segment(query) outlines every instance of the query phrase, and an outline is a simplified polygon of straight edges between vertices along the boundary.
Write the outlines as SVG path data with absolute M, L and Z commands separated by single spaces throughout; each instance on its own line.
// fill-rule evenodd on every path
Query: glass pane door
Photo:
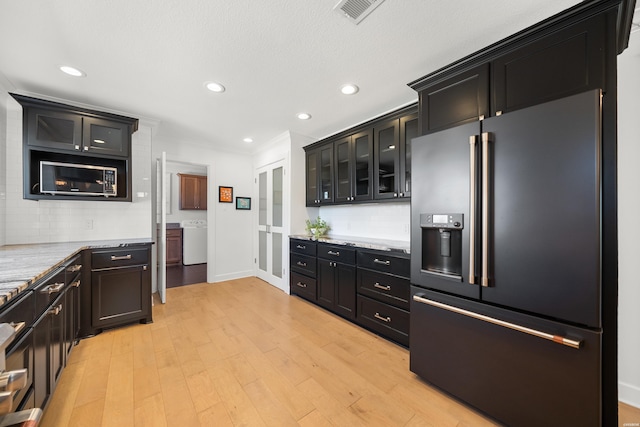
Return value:
M 284 278 L 284 250 L 286 245 L 283 233 L 285 222 L 285 188 L 284 161 L 280 161 L 273 164 L 260 168 L 257 172 L 258 198 L 258 237 L 257 276 L 275 286 L 285 290 Z

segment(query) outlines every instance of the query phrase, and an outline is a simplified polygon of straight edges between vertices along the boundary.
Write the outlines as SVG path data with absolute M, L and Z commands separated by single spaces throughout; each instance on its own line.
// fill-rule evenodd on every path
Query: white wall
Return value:
M 22 107 L 7 94 L 3 92 L 1 101 L 7 105 L 6 159 L 3 164 L 7 167 L 3 174 L 6 180 L 6 215 L 4 220 L 5 230 L 4 244 L 40 243 L 129 238 L 150 238 L 152 234 L 150 218 L 151 212 L 151 129 L 142 125 L 132 137 L 132 202 L 90 201 L 63 200 L 59 201 L 46 200 L 36 201 L 23 199 L 22 161 Z
M 7 130 L 7 111 L 6 106 L 7 100 L 3 97 L 0 96 L 0 246 L 5 245 L 6 235 L 6 152 Z M 0 86 L 0 94 L 6 93 L 1 84 Z
M 218 203 L 218 186 L 233 186 L 233 197 L 251 197 L 253 186 L 251 156 L 212 149 L 203 144 L 195 144 L 188 141 L 172 141 L 160 140 L 155 138 L 152 151 L 153 165 L 164 150 L 167 154 L 167 162 L 199 163 L 208 167 L 208 208 L 207 212 L 208 230 L 208 267 L 207 282 L 218 282 L 253 275 L 252 251 L 253 225 L 251 218 L 254 206 L 251 211 L 235 210 L 235 203 Z
M 619 400 L 640 408 L 640 286 L 637 268 L 640 255 L 638 244 L 640 240 L 640 223 L 638 219 L 640 211 L 640 79 L 640 31 L 631 35 L 630 47 L 618 57 L 618 173 L 619 281 L 619 308 L 618 312 L 619 324 L 618 336 L 619 342 Z

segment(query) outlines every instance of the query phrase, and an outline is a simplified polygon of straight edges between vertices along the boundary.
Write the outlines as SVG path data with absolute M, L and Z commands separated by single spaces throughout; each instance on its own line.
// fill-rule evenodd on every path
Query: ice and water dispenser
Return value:
M 451 276 L 457 278 L 462 277 L 462 231 L 464 226 L 463 219 L 463 214 L 449 213 L 445 214 L 423 213 L 420 216 L 420 221 L 422 244 L 422 250 L 421 271 L 439 275 Z

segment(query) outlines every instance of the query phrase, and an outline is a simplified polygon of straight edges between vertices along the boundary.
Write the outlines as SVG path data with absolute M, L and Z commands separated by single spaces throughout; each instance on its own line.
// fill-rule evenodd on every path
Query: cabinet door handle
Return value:
M 305 267 L 307 266 L 307 263 L 299 261 L 296 263 L 298 266 Z
M 296 284 L 298 287 L 305 288 L 307 287 L 307 285 L 303 283 L 299 282 L 296 283 Z
M 84 151 L 88 151 L 89 149 L 89 147 L 87 146 L 85 146 L 83 147 Z
M 80 146 L 78 145 L 76 145 L 74 146 L 75 150 L 80 150 Z
M 59 304 L 59 305 L 47 311 L 47 314 L 57 316 L 61 312 L 63 308 L 62 304 Z
M 374 285 L 374 287 L 383 290 L 388 291 L 392 290 L 391 289 L 390 285 L 382 285 L 379 283 L 377 281 Z
M 398 193 L 394 193 L 393 197 L 398 197 Z
M 82 265 L 80 264 L 77 265 L 69 266 L 67 270 L 69 272 L 73 273 L 81 270 L 82 269 Z
M 375 258 L 373 262 L 377 264 L 386 265 L 384 266 L 388 266 L 392 263 L 388 260 L 380 260 L 376 258 Z
M 132 259 L 132 255 L 130 254 L 123 256 L 119 256 L 111 255 L 111 261 L 125 260 L 129 260 Z
M 388 317 L 382 317 L 377 311 L 374 316 L 374 317 L 387 323 L 389 323 L 393 320 L 391 318 L 387 316 Z
M 77 280 L 73 282 L 72 282 L 71 286 L 77 288 L 80 286 L 81 280 L 79 280 L 81 279 Z
M 299 249 L 303 249 L 302 250 L 306 249 L 306 245 L 299 245 L 295 246 Z
M 60 292 L 65 285 L 64 283 L 56 283 L 49 285 L 44 288 L 40 290 L 40 293 L 45 294 L 49 294 Z
M 339 251 L 335 251 L 335 252 L 330 250 L 326 253 L 328 253 L 328 255 L 336 256 L 340 256 L 340 252 Z

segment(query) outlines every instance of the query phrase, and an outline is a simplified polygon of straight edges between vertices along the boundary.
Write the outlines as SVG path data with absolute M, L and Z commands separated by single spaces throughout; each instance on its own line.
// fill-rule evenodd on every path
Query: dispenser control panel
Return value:
M 463 229 L 463 214 L 442 214 L 424 213 L 420 215 L 420 226 L 423 228 L 436 228 L 459 229 Z

